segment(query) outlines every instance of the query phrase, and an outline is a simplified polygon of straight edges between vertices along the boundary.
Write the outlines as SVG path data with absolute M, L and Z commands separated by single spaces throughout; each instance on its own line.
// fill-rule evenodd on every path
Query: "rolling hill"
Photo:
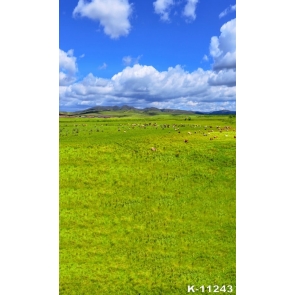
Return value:
M 193 115 L 197 114 L 202 115 L 236 115 L 236 111 L 222 110 L 210 112 L 191 111 L 175 109 L 160 109 L 152 107 L 141 109 L 126 105 L 121 106 L 98 106 L 89 108 L 84 110 L 73 112 L 59 112 L 60 116 L 65 116 L 63 115 L 72 116 L 76 116 L 100 114 L 105 115 L 108 113 L 116 113 L 129 112 L 150 115 L 156 115 L 163 114 L 168 113 L 166 114 L 185 115 Z

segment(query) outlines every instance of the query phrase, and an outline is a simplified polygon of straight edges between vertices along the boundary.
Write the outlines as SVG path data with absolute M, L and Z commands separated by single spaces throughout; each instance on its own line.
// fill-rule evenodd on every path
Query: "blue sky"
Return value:
M 153 0 L 149 1 L 135 0 L 59 0 L 59 82 L 60 110 L 67 111 L 79 110 L 99 105 L 130 105 L 141 108 L 146 107 L 171 108 L 201 111 L 210 111 L 223 109 L 236 110 L 236 1 L 220 0 Z

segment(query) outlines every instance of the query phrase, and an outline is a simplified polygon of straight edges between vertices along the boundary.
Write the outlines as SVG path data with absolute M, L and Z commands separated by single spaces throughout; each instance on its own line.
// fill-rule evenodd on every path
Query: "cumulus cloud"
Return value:
M 73 12 L 74 17 L 78 16 L 85 17 L 95 21 L 99 21 L 102 26 L 103 26 L 105 34 L 110 36 L 112 39 L 116 39 L 122 36 L 128 35 L 131 29 L 131 25 L 129 19 L 132 13 L 132 7 L 127 0 L 93 0 L 90 2 L 83 0 L 79 0 L 79 1 Z
M 73 55 L 74 53 L 72 49 L 67 52 L 63 51 L 64 50 L 59 49 L 59 81 L 60 85 L 68 85 L 72 83 L 76 80 L 75 75 L 78 70 L 77 64 L 76 61 L 76 57 Z
M 104 79 L 96 77 L 91 73 L 80 82 L 67 86 L 60 87 L 60 97 L 61 107 L 87 104 L 92 106 L 99 105 L 105 105 L 128 104 L 139 107 L 142 106 L 162 106 L 174 108 L 195 109 L 201 105 L 205 106 L 204 102 L 209 103 L 217 102 L 220 103 L 235 101 L 235 87 L 227 87 L 232 83 L 231 76 L 221 72 L 217 74 L 211 71 L 205 71 L 200 68 L 192 72 L 185 71 L 181 66 L 169 67 L 167 71 L 160 72 L 151 66 L 137 64 L 131 67 L 126 67 L 123 71 L 116 74 L 110 79 Z
M 213 70 L 217 71 L 225 69 L 236 69 L 236 19 L 233 19 L 222 26 L 220 30 L 221 33 L 219 37 L 215 36 L 211 37 L 210 50 L 210 54 L 213 58 L 214 61 L 213 66 Z
M 229 87 L 236 86 L 236 71 L 232 69 L 228 69 L 230 70 L 223 70 L 216 72 L 212 72 L 208 80 L 209 85 L 216 86 L 225 85 Z
M 159 14 L 162 20 L 165 21 L 169 21 L 169 16 L 170 10 L 171 8 L 174 4 L 173 0 L 156 0 L 153 4 L 155 12 L 155 13 Z
M 196 16 L 195 9 L 196 11 L 196 6 L 198 2 L 198 0 L 187 0 L 187 2 L 184 8 L 183 15 L 190 21 L 191 21 L 195 20 Z
M 225 16 L 231 12 L 236 11 L 236 5 L 231 5 L 219 14 L 219 18 L 221 18 Z

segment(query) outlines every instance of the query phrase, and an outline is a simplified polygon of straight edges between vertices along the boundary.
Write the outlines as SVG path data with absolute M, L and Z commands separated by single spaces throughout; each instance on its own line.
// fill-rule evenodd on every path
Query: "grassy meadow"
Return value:
M 199 286 L 232 285 L 234 290 L 229 294 L 236 294 L 235 284 L 236 280 L 236 231 L 236 143 L 236 116 L 173 115 L 133 116 L 124 115 L 120 117 L 104 118 L 60 118 L 59 142 L 60 216 L 60 252 L 59 263 L 60 295 L 137 294 L 187 294 L 189 285 Z M 206 289 L 204 293 L 213 293 L 213 290 Z

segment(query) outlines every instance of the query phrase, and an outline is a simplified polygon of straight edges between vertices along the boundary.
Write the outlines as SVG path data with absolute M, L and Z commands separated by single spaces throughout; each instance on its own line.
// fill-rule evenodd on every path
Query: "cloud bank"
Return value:
M 128 35 L 131 29 L 131 25 L 129 19 L 132 13 L 132 7 L 127 0 L 93 0 L 90 2 L 83 0 L 79 0 L 79 1 L 73 12 L 73 16 L 76 17 L 80 16 L 82 17 L 86 17 L 92 20 L 97 21 L 102 25 L 104 29 L 104 33 L 114 39 L 124 36 Z
M 81 81 L 68 86 L 64 86 L 60 87 L 60 102 L 62 107 L 86 104 L 90 106 L 99 105 L 112 105 L 129 104 L 135 106 L 162 106 L 178 108 L 182 105 L 186 109 L 198 104 L 208 102 L 226 102 L 235 100 L 235 87 L 230 87 L 235 79 L 235 75 L 221 71 L 217 73 L 210 71 L 205 71 L 200 68 L 190 73 L 184 70 L 181 66 L 169 67 L 167 71 L 157 71 L 154 67 L 137 64 L 131 67 L 126 67 L 123 71 L 116 74 L 110 79 L 105 79 L 97 77 L 90 73 Z

